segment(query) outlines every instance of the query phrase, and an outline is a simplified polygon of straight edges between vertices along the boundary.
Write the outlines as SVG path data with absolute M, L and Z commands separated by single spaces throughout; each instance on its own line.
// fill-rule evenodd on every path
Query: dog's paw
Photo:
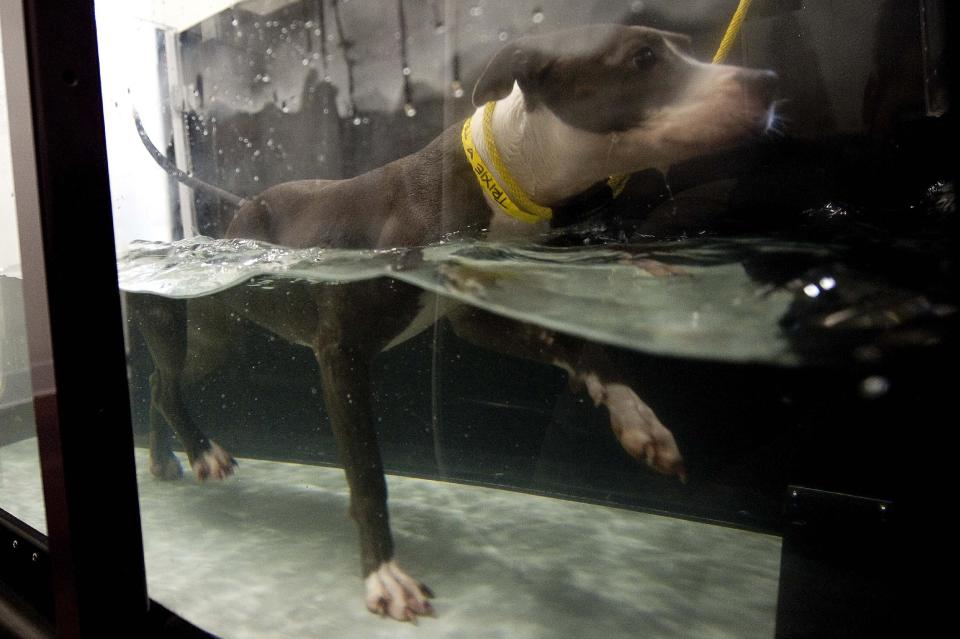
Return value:
M 629 386 L 616 383 L 602 384 L 598 402 L 606 405 L 609 410 L 612 428 L 624 449 L 637 460 L 643 461 L 651 468 L 661 473 L 678 476 L 682 481 L 686 481 L 686 472 L 679 449 L 672 434 L 659 420 L 650 407 L 643 402 Z
M 150 464 L 150 471 L 152 476 L 159 480 L 170 481 L 182 479 L 183 471 L 180 462 L 173 454 L 169 454 L 168 456 L 160 460 L 151 459 Z
M 217 444 L 211 440 L 207 449 L 192 461 L 192 468 L 198 480 L 203 481 L 210 479 L 224 479 L 232 474 L 238 464 L 232 456 Z
M 428 587 L 409 576 L 392 560 L 381 564 L 379 568 L 366 577 L 365 582 L 366 593 L 365 598 L 366 606 L 371 612 L 398 620 L 416 622 L 418 616 L 432 616 L 434 612 L 428 600 L 433 594 Z

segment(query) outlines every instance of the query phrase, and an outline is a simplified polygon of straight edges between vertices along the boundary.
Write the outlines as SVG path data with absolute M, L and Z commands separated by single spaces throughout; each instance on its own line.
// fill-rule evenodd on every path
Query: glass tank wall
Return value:
M 903 424 L 941 427 L 948 395 L 938 367 L 949 359 L 956 320 L 953 182 L 942 2 L 855 0 L 544 1 L 342 0 L 99 1 L 97 7 L 102 84 L 149 592 L 153 600 L 222 637 L 303 636 L 635 637 L 754 637 L 789 636 L 792 620 L 834 603 L 864 627 L 883 627 L 892 608 L 889 577 L 866 569 L 874 552 L 899 557 L 898 514 L 916 509 L 926 458 L 902 453 Z M 799 520 L 829 523 L 821 540 L 852 578 L 826 586 L 791 571 Z M 25 464 L 34 454 L 0 434 L 0 483 L 8 450 Z

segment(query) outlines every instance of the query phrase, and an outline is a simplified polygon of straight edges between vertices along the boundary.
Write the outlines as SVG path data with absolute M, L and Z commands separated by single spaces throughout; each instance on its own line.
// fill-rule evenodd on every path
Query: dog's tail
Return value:
M 161 168 L 170 175 L 183 184 L 195 190 L 206 191 L 216 196 L 222 200 L 235 206 L 239 207 L 245 203 L 245 199 L 216 186 L 203 181 L 181 170 L 162 153 L 154 144 L 144 129 L 138 113 L 134 108 L 133 113 L 134 122 L 139 136 L 146 149 Z

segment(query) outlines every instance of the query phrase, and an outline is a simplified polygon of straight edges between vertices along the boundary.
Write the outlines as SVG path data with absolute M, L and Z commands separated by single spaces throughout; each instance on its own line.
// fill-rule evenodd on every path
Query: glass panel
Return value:
M 397 632 L 366 611 L 406 620 L 437 612 L 416 633 L 467 636 L 634 636 L 638 624 L 661 636 L 770 637 L 774 632 L 787 485 L 893 501 L 909 499 L 913 485 L 888 467 L 901 424 L 934 421 L 947 396 L 936 372 L 956 308 L 947 229 L 954 207 L 944 118 L 942 4 L 836 0 L 752 3 L 740 22 L 733 1 L 674 2 L 274 0 L 132 3 L 102 0 L 98 6 L 104 101 L 121 283 L 124 290 L 144 537 L 151 596 L 214 633 L 230 636 L 363 636 Z M 894 606 L 850 614 L 876 622 Z M 388 519 L 380 458 L 391 494 Z
M 5 65 L 0 64 L 0 508 L 41 532 L 46 530 L 30 375 L 30 365 L 27 348 L 18 234 L 6 92 L 10 90 L 5 79 Z M 18 85 L 12 89 L 22 91 L 26 88 Z

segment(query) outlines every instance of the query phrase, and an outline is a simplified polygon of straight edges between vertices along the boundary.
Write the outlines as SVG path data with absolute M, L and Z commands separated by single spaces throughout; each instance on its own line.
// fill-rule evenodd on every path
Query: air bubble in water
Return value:
M 877 398 L 887 393 L 890 387 L 890 381 L 886 378 L 878 375 L 874 375 L 866 378 L 861 382 L 860 389 L 863 396 L 869 398 Z
M 408 103 L 404 105 L 404 112 L 407 117 L 412 117 L 416 116 L 417 112 L 415 108 L 412 104 Z
M 472 7 L 470 10 L 470 15 L 473 17 L 478 17 L 482 16 L 483 12 L 483 8 L 479 5 Z
M 507 31 L 500 31 L 498 35 L 498 39 L 502 42 L 504 42 L 508 39 L 509 35 Z
M 542 11 L 537 9 L 533 12 L 531 20 L 535 24 L 541 24 L 544 20 L 544 15 Z
M 411 71 L 410 67 L 406 66 L 405 65 L 402 69 L 402 74 L 405 76 L 409 76 L 411 75 Z
M 631 4 L 631 11 L 634 13 L 642 13 L 645 8 L 645 2 L 642 0 L 634 0 Z

